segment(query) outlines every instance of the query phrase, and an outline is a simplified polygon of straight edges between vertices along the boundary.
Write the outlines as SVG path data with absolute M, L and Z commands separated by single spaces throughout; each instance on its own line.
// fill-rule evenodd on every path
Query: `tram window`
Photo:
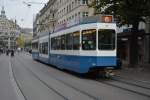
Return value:
M 52 50 L 56 50 L 56 45 L 57 47 L 56 43 L 57 45 L 57 38 L 51 38 L 51 48 Z
M 61 37 L 59 36 L 60 37 L 56 37 L 56 50 L 60 50 L 61 48 Z
M 98 32 L 98 48 L 101 50 L 111 50 L 115 49 L 115 30 L 109 29 L 100 29 Z
M 40 43 L 40 49 L 39 50 L 41 54 L 42 52 L 42 43 Z
M 42 54 L 46 54 L 43 52 L 45 52 L 44 43 L 42 43 Z
M 72 50 L 73 48 L 73 34 L 70 33 L 66 35 L 66 49 L 68 50 Z
M 74 32 L 73 35 L 73 50 L 79 50 L 80 42 L 80 32 L 78 31 L 76 32 Z
M 38 43 L 37 41 L 35 48 L 38 49 Z
M 44 42 L 43 44 L 42 42 L 42 53 L 44 54 L 48 54 L 48 42 Z
M 91 29 L 89 30 L 83 30 L 82 33 L 82 49 L 85 50 L 96 50 L 96 29 Z
M 63 35 L 61 37 L 61 50 L 65 50 L 66 48 L 66 37 L 67 36 Z
M 35 45 L 35 48 L 38 49 L 38 41 Z
M 45 51 L 45 52 L 43 53 L 48 54 L 48 43 L 47 41 L 44 45 Z
M 38 42 L 34 43 L 32 43 L 32 49 L 37 50 L 38 48 Z

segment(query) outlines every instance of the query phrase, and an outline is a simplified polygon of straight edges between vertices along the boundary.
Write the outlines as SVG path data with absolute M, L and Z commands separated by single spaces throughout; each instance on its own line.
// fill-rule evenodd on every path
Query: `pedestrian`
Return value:
M 14 55 L 14 50 L 11 50 L 11 57 L 15 56 Z
M 6 55 L 9 56 L 9 50 L 7 48 L 6 53 Z

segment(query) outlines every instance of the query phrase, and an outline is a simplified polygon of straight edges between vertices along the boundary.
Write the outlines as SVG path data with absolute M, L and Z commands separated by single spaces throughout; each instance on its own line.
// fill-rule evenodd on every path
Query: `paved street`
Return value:
M 1 55 L 0 56 L 0 100 L 17 100 L 17 95 L 15 94 L 17 94 L 12 84 L 12 80 L 10 78 L 9 62 L 9 58 L 5 56 Z
M 97 81 L 76 76 L 76 75 L 68 73 L 38 62 L 32 60 L 31 56 L 30 55 L 22 54 L 16 54 L 15 57 L 11 58 L 4 56 L 6 55 L 1 55 L 0 58 L 0 100 L 65 100 L 116 100 L 149 100 L 150 98 L 150 97 L 135 93 L 131 91 L 129 91 L 106 84 L 102 82 Z

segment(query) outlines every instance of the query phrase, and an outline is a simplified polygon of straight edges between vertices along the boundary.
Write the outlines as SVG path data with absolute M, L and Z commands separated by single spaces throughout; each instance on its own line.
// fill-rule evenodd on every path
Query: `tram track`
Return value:
M 131 92 L 136 94 L 139 95 L 144 96 L 150 98 L 150 90 L 149 88 L 143 86 L 137 85 L 133 83 L 129 83 L 124 81 L 118 80 L 114 78 L 110 79 L 112 80 L 104 80 L 96 79 L 96 81 L 106 85 L 121 89 L 125 91 Z M 97 97 L 92 96 L 86 92 L 77 88 L 70 84 L 60 79 L 57 78 L 53 78 L 56 80 L 64 84 L 65 85 L 70 87 L 77 91 L 86 95 L 90 95 L 88 96 L 91 97 L 95 100 L 100 100 L 96 98 Z M 56 77 L 52 75 L 51 77 L 53 77 L 51 78 Z M 133 88 L 139 88 L 138 90 Z M 118 85 L 118 83 L 120 84 L 122 85 Z M 31 70 L 30 67 L 29 70 Z M 145 92 L 148 91 L 149 91 L 149 92 Z M 132 88 L 130 88 L 131 86 Z M 124 86 L 125 85 L 127 86 Z M 143 91 L 140 91 L 141 90 Z
M 73 89 L 86 96 L 87 96 L 93 100 L 100 100 L 100 99 L 84 91 L 79 89 L 68 83 L 60 79 L 56 78 L 53 77 L 55 76 L 49 76 L 52 78 L 65 85 Z M 32 73 L 33 76 L 37 78 L 37 79 L 43 83 L 45 84 L 43 85 L 45 85 L 51 89 L 51 88 L 45 81 L 41 80 L 39 76 L 29 68 L 24 66 L 26 65 L 19 59 L 18 59 L 21 64 L 22 62 L 22 64 L 28 71 Z M 65 100 L 69 100 L 69 99 L 61 94 L 64 98 Z M 59 93 L 60 94 L 59 92 L 54 89 L 53 90 Z M 23 59 L 24 59 L 24 58 L 23 57 Z
M 27 100 L 27 97 L 26 96 L 23 92 L 21 87 L 18 81 L 17 80 L 17 79 L 14 73 L 13 64 L 10 58 L 10 65 L 12 73 L 14 80 L 15 81 L 18 88 L 22 95 L 25 100 Z
M 149 98 L 150 98 L 150 91 L 149 87 L 145 87 L 132 83 L 131 83 L 124 81 L 111 78 L 113 79 L 109 80 L 104 80 L 96 79 L 96 81 L 104 84 L 110 86 L 114 87 L 127 91 L 140 95 L 145 96 Z
M 146 84 L 143 82 L 138 80 L 134 80 L 132 81 L 127 79 L 123 79 L 117 76 L 118 77 L 112 77 L 112 80 L 118 81 L 124 83 L 135 86 L 139 87 L 150 90 L 150 84 L 147 84 L 147 87 Z
M 55 93 L 61 97 L 65 100 L 69 100 L 69 99 L 60 93 L 56 90 L 50 86 L 45 82 L 38 77 L 33 73 L 30 73 L 42 83 L 49 89 L 53 91 Z M 11 62 L 12 66 L 12 71 L 14 76 L 15 82 L 16 80 L 17 85 L 19 88 L 25 99 L 26 100 L 28 100 L 26 96 L 23 92 L 22 90 L 23 90 L 19 84 L 19 82 L 18 82 L 16 77 L 15 76 L 13 66 L 13 64 Z M 26 68 L 24 65 L 23 63 L 23 67 Z M 28 69 L 28 71 L 29 71 L 29 70 Z M 30 70 L 30 72 L 31 72 L 31 71 Z
M 134 82 L 138 82 L 146 85 L 149 85 L 149 89 L 150 87 L 150 82 L 146 81 L 142 80 L 144 81 L 135 79 L 131 78 L 133 79 L 125 77 L 118 75 L 116 75 L 113 77 L 125 80 L 129 80 Z

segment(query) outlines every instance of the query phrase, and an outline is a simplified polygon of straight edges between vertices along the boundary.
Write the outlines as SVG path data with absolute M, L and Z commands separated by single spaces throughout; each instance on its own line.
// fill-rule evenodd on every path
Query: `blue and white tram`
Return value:
M 116 66 L 116 25 L 112 23 L 89 23 L 91 24 L 87 24 L 79 25 L 69 28 L 65 30 L 60 31 L 50 35 L 51 42 L 50 57 L 50 63 L 63 69 L 66 69 L 80 73 L 87 73 L 90 71 L 104 69 L 114 69 Z
M 56 66 L 62 69 L 65 69 L 73 71 L 79 73 L 87 73 L 91 71 L 95 71 L 97 72 L 100 70 L 115 69 L 117 66 L 116 45 L 116 25 L 115 23 L 95 22 L 97 23 L 92 23 L 80 24 L 53 33 L 49 35 L 47 34 L 46 36 L 42 37 L 39 38 L 39 60 L 46 63 Z
M 39 56 L 38 60 L 42 61 L 40 62 L 45 62 L 43 63 L 49 64 L 49 34 L 45 34 L 39 37 Z
M 39 40 L 37 36 L 35 39 L 34 37 L 34 40 L 32 42 L 32 57 L 34 60 L 38 60 L 39 56 Z

